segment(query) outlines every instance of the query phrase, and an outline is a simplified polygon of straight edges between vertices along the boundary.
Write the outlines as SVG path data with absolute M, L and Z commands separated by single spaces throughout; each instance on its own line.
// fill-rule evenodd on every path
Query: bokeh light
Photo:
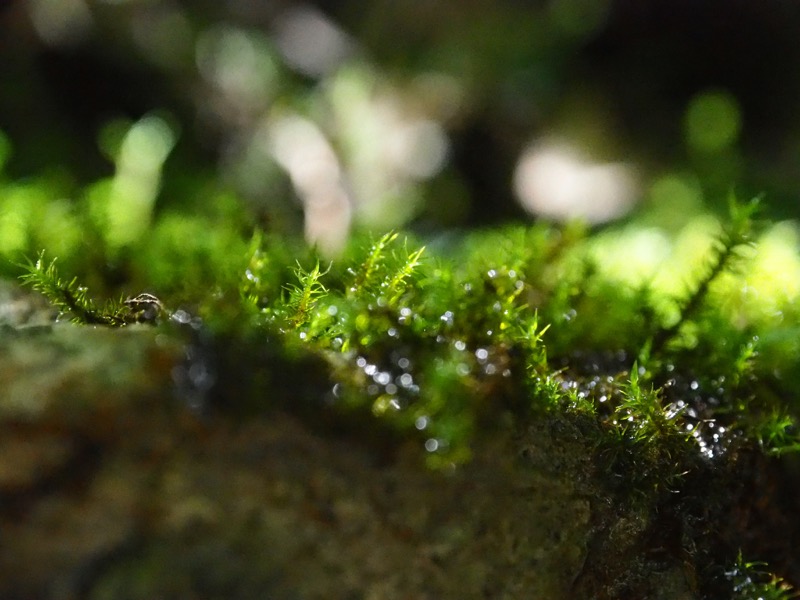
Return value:
M 633 169 L 628 165 L 591 162 L 573 147 L 561 142 L 542 142 L 531 147 L 521 157 L 514 174 L 514 189 L 520 202 L 525 209 L 534 214 L 558 220 L 583 219 L 591 223 L 603 223 L 623 215 L 633 207 L 638 195 L 638 185 Z
M 723 91 L 705 91 L 695 96 L 688 105 L 685 117 L 685 129 L 686 143 L 691 149 L 703 152 L 716 152 L 731 146 L 737 142 L 742 125 L 741 111 L 736 100 L 730 93 Z

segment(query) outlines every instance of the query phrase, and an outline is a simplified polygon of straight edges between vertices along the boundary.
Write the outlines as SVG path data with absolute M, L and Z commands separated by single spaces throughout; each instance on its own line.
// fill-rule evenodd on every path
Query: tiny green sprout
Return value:
M 754 199 L 747 203 L 740 203 L 731 196 L 730 203 L 730 216 L 727 224 L 719 235 L 715 243 L 704 274 L 696 284 L 694 289 L 686 298 L 679 302 L 679 318 L 675 323 L 656 332 L 652 342 L 652 351 L 655 355 L 665 348 L 668 343 L 674 339 L 686 324 L 696 319 L 701 308 L 706 300 L 711 285 L 720 275 L 729 270 L 740 256 L 742 250 L 753 246 L 755 237 L 755 228 L 754 217 L 759 207 L 758 199 Z
M 386 279 L 381 274 L 388 254 L 387 249 L 398 237 L 398 233 L 394 232 L 389 232 L 384 235 L 375 242 L 370 249 L 365 259 L 358 268 L 349 270 L 353 277 L 352 283 L 347 290 L 347 294 L 350 296 L 354 295 L 364 289 L 369 289 L 377 287 Z
M 301 285 L 290 284 L 286 287 L 290 295 L 285 303 L 288 311 L 288 321 L 293 329 L 297 329 L 309 322 L 318 299 L 327 293 L 325 286 L 320 282 L 321 278 L 329 272 L 330 267 L 324 271 L 320 270 L 318 261 L 312 270 L 307 271 L 298 263 L 295 273 Z
M 800 433 L 794 418 L 779 409 L 776 409 L 755 424 L 755 435 L 761 447 L 766 453 L 777 456 L 787 453 L 800 451 Z
M 28 272 L 20 276 L 23 283 L 42 293 L 61 313 L 70 315 L 72 321 L 78 324 L 101 325 L 120 327 L 135 323 L 154 323 L 165 311 L 161 301 L 152 294 L 142 293 L 137 296 L 117 301 L 107 301 L 101 307 L 89 296 L 87 287 L 78 284 L 77 278 L 67 281 L 60 278 L 56 265 L 57 259 L 46 263 L 43 250 L 35 263 L 31 262 L 19 265 Z
M 662 403 L 659 392 L 651 387 L 645 390 L 640 384 L 640 369 L 638 362 L 634 362 L 630 374 L 628 385 L 623 388 L 622 393 L 623 400 L 617 407 L 615 411 L 617 420 L 631 434 L 634 439 L 652 441 L 657 441 L 659 437 L 668 435 L 675 431 L 674 421 L 675 415 L 667 412 Z
M 796 589 L 783 579 L 764 570 L 768 566 L 764 562 L 746 562 L 739 551 L 735 566 L 724 574 L 733 585 L 733 600 L 792 600 L 800 597 L 800 593 Z
M 412 278 L 420 265 L 422 255 L 425 250 L 424 246 L 412 252 L 408 251 L 407 246 L 404 246 L 403 255 L 395 259 L 399 266 L 395 269 L 394 273 L 389 273 L 383 284 L 387 294 L 387 301 L 389 305 L 395 305 L 406 291 L 411 283 Z
M 121 326 L 126 324 L 125 310 L 121 303 L 109 303 L 99 308 L 88 294 L 87 288 L 78 284 L 77 278 L 67 281 L 60 278 L 56 265 L 57 259 L 46 263 L 43 250 L 35 263 L 31 262 L 20 265 L 28 272 L 20 276 L 23 283 L 29 285 L 35 290 L 40 292 L 62 313 L 70 315 L 75 323 Z

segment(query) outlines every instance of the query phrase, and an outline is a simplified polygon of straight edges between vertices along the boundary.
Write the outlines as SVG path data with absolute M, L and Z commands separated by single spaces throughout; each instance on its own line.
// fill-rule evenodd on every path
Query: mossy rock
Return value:
M 662 286 L 621 284 L 602 264 L 598 241 L 581 230 L 540 226 L 476 234 L 426 260 L 422 249 L 389 233 L 324 268 L 312 252 L 291 269 L 279 240 L 254 237 L 235 289 L 217 288 L 186 309 L 148 294 L 100 303 L 42 257 L 24 277 L 79 325 L 8 321 L 0 339 L 7 361 L 1 372 L 0 414 L 4 435 L 1 519 L 14 544 L 2 546 L 2 596 L 25 598 L 531 598 L 788 598 L 790 586 L 749 560 L 765 560 L 785 578 L 799 579 L 790 541 L 795 534 L 791 453 L 800 447 L 791 392 L 799 357 L 789 335 L 800 314 L 776 295 L 765 310 L 729 293 L 757 276 L 742 268 L 759 239 L 748 207 L 739 207 L 709 243 L 686 291 L 676 294 Z

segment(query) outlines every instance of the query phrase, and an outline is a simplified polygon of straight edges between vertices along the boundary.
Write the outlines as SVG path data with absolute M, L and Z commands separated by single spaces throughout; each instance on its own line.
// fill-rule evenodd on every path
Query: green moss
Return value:
M 517 431 L 542 414 L 571 427 L 579 421 L 598 468 L 607 474 L 609 493 L 634 514 L 676 510 L 671 496 L 696 488 L 707 473 L 727 473 L 738 454 L 756 448 L 771 456 L 800 450 L 791 381 L 779 375 L 798 367 L 800 352 L 786 353 L 781 332 L 798 330 L 800 315 L 784 301 L 785 320 L 777 322 L 754 312 L 743 313 L 732 297 L 754 275 L 746 269 L 759 247 L 760 231 L 753 220 L 756 204 L 733 205 L 730 220 L 706 246 L 707 258 L 682 274 L 683 281 L 694 281 L 680 295 L 669 291 L 681 287 L 646 281 L 619 283 L 596 251 L 594 238 L 583 228 L 537 225 L 470 234 L 458 242 L 425 246 L 393 232 L 369 242 L 357 239 L 341 259 L 325 265 L 314 252 L 261 232 L 247 242 L 227 228 L 216 229 L 199 217 L 188 230 L 168 216 L 157 224 L 146 263 L 131 259 L 148 287 L 157 282 L 182 302 L 189 298 L 215 344 L 237 358 L 221 368 L 247 374 L 248 386 L 223 377 L 220 385 L 231 384 L 225 410 L 267 411 L 276 400 L 263 392 L 280 380 L 297 388 L 294 411 L 322 410 L 322 396 L 328 399 L 326 410 L 365 429 L 388 432 L 390 439 L 414 439 L 429 467 L 450 470 L 470 460 L 478 442 L 501 431 Z M 42 256 L 22 277 L 78 322 L 119 326 L 132 321 L 122 302 L 97 303 L 75 279 L 66 282 Z M 763 363 L 760 352 L 764 348 L 782 348 L 778 365 Z M 687 501 L 680 509 L 689 515 L 701 512 L 698 504 Z M 303 378 L 320 382 L 315 389 L 301 393 Z M 174 246 L 172 266 L 159 254 Z M 171 231 L 190 236 L 175 245 Z M 169 309 L 178 307 L 162 295 Z M 165 283 L 173 274 L 180 283 Z
M 789 600 L 799 596 L 788 583 L 764 570 L 766 564 L 760 563 L 746 562 L 739 552 L 735 566 L 725 574 L 733 584 L 733 590 L 736 598 L 742 600 Z

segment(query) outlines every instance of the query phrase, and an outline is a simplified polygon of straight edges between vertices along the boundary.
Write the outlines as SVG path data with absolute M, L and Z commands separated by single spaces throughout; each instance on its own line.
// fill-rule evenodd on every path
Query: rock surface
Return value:
M 608 498 L 597 495 L 589 455 L 579 432 L 540 422 L 521 434 L 502 436 L 477 448 L 473 462 L 452 472 L 431 472 L 424 467 L 417 444 L 401 445 L 388 455 L 361 437 L 314 427 L 306 418 L 276 409 L 243 420 L 215 411 L 200 415 L 183 401 L 176 381 L 186 357 L 185 341 L 143 324 L 117 329 L 55 323 L 21 307 L 0 329 L 0 599 L 280 599 L 513 598 L 622 597 L 596 579 L 607 563 L 588 556 L 593 546 L 626 561 L 649 524 L 647 515 L 613 514 Z M 692 598 L 690 581 L 680 561 L 666 559 L 648 587 L 640 580 L 619 589 L 649 589 L 651 598 Z M 597 543 L 600 535 L 614 535 L 616 551 Z

